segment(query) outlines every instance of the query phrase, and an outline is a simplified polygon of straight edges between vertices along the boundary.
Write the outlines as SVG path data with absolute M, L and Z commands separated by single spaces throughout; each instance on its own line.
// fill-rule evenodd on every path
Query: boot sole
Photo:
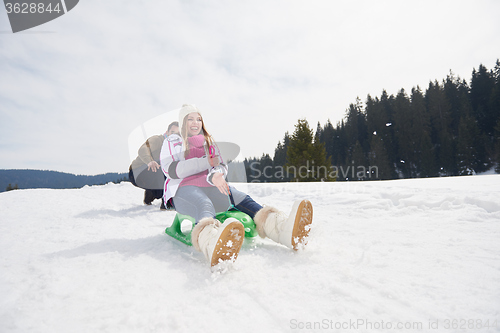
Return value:
M 238 221 L 233 221 L 229 222 L 225 221 L 227 222 L 223 224 L 224 228 L 218 240 L 214 249 L 211 262 L 211 266 L 215 266 L 221 262 L 230 260 L 232 261 L 236 260 L 243 243 L 245 235 L 244 227 L 242 223 Z M 224 224 L 229 223 L 229 226 Z
M 294 250 L 298 250 L 302 246 L 307 245 L 307 237 L 308 237 L 313 216 L 313 208 L 311 202 L 308 200 L 301 201 L 297 210 L 292 236 L 292 246 Z

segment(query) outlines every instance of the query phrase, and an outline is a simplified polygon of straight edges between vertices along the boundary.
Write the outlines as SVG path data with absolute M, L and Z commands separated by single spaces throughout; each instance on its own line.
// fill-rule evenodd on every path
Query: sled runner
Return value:
M 170 236 L 176 239 L 189 246 L 192 246 L 191 237 L 192 228 L 193 228 L 195 224 L 195 219 L 190 216 L 177 213 L 171 226 L 165 229 L 165 233 Z M 229 218 L 234 218 L 238 220 L 243 224 L 245 231 L 245 238 L 252 238 L 258 235 L 255 224 L 252 218 L 248 215 L 240 211 L 234 210 L 229 210 L 224 212 L 218 213 L 216 215 L 216 219 L 223 223 Z M 181 225 L 184 220 L 188 220 L 192 223 L 192 227 L 189 231 L 185 232 L 181 231 Z

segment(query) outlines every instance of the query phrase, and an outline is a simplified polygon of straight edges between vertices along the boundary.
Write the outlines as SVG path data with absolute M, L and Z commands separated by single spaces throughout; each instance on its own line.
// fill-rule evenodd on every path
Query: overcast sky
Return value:
M 405 1 L 263 0 L 241 1 L 184 1 L 162 0 L 134 1 L 112 0 L 81 0 L 75 8 L 56 20 L 20 33 L 12 34 L 4 6 L 0 10 L 0 169 L 45 169 L 89 175 L 110 172 L 127 172 L 130 161 L 128 136 L 141 124 L 188 103 L 197 104 L 215 139 L 236 142 L 241 148 L 243 157 L 260 156 L 264 153 L 274 154 L 274 149 L 286 131 L 292 133 L 299 118 L 306 118 L 315 130 L 318 121 L 323 125 L 329 118 L 334 125 L 343 118 L 347 107 L 359 97 L 364 102 L 367 95 L 380 96 L 384 88 L 391 95 L 403 88 L 408 92 L 418 84 L 424 91 L 430 81 L 444 79 L 450 70 L 469 82 L 472 70 L 482 64 L 491 70 L 500 56 L 500 0 L 459 1 Z

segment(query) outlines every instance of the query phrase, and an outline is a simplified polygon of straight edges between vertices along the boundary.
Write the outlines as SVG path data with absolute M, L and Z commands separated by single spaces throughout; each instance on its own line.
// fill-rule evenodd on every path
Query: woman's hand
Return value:
M 160 167 L 160 166 L 156 161 L 152 161 L 148 163 L 148 170 L 150 170 L 154 172 L 156 172 Z
M 222 194 L 228 195 L 230 192 L 229 187 L 222 173 L 218 172 L 216 172 L 212 177 L 212 182 L 219 190 Z
M 213 167 L 215 167 L 219 165 L 220 164 L 218 156 L 209 157 L 211 156 L 208 157 L 208 158 L 210 166 Z

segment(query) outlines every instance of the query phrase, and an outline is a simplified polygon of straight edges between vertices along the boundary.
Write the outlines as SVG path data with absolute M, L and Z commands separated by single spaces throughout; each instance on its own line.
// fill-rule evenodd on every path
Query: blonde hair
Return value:
M 181 134 L 183 140 L 185 151 L 183 156 L 187 157 L 190 149 L 188 139 L 187 118 L 190 114 L 187 114 L 182 121 Z M 201 118 L 202 128 L 202 135 L 203 133 L 205 139 L 205 143 L 207 147 L 214 145 L 214 141 L 212 137 L 206 129 L 205 126 L 202 115 L 198 112 L 197 112 L 200 118 Z

